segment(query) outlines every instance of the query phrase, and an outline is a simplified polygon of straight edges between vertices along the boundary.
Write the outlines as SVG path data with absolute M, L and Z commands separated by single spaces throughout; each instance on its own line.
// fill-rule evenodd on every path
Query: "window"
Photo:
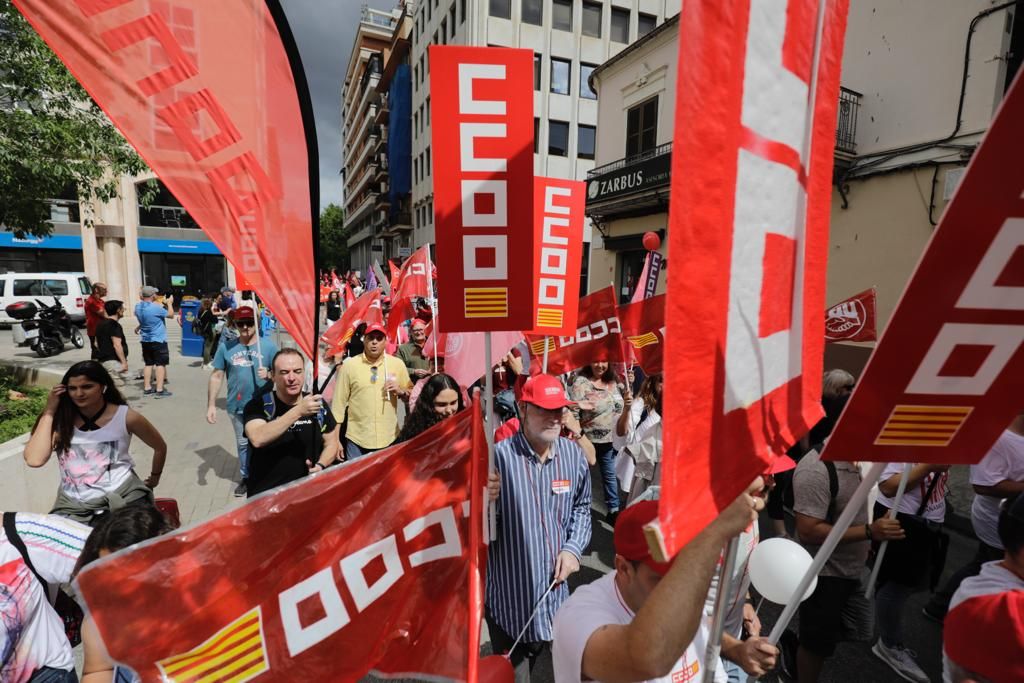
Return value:
M 657 20 L 657 16 L 642 13 L 638 13 L 638 38 L 652 31 L 656 26 Z
M 87 277 L 80 277 L 78 279 L 80 290 L 82 294 L 91 294 L 92 290 L 92 287 L 91 283 Z M 3 295 L 2 289 L 0 289 L 0 295 Z
M 446 44 L 447 40 L 447 19 L 443 19 L 441 23 L 440 32 L 440 37 L 441 35 L 440 42 L 442 44 Z
M 611 40 L 620 43 L 629 43 L 629 10 L 611 8 Z
M 430 125 L 431 121 L 430 108 L 430 97 L 428 96 L 425 101 L 426 121 L 426 125 Z
M 602 11 L 603 9 L 601 4 L 584 0 L 582 4 L 582 31 L 583 35 L 600 38 L 602 33 Z
M 68 292 L 67 282 L 63 280 L 49 279 L 45 280 L 39 279 L 14 279 L 12 296 L 66 296 Z
M 466 0 L 460 0 L 460 24 L 465 22 L 467 11 L 467 4 Z
M 569 126 L 568 122 L 557 121 L 549 120 L 548 153 L 555 156 L 568 156 Z
M 489 0 L 489 12 L 491 16 L 508 19 L 511 19 L 511 0 Z
M 522 0 L 521 15 L 522 22 L 535 25 L 542 25 L 543 21 L 543 0 Z
M 596 67 L 595 65 L 580 63 L 580 69 L 579 92 L 581 98 L 590 99 L 597 99 L 597 93 L 591 87 L 589 83 L 589 78 Z
M 430 147 L 427 147 L 426 152 L 426 158 L 424 171 L 425 175 L 432 175 L 431 156 L 431 151 Z
M 570 76 L 571 62 L 553 57 L 550 59 L 551 65 L 551 76 L 550 91 L 554 93 L 569 95 L 570 86 Z
M 577 156 L 581 159 L 595 159 L 596 126 L 578 124 L 578 143 Z
M 573 29 L 573 13 L 572 0 L 552 0 L 552 28 L 571 32 Z
M 534 119 L 534 153 L 539 153 L 540 124 L 540 119 L 536 117 Z
M 449 13 L 449 24 L 451 32 L 451 37 L 455 38 L 454 37 L 455 30 L 456 24 L 456 6 L 453 0 Z
M 538 92 L 541 88 L 541 83 L 542 55 L 535 53 L 533 58 L 534 78 L 534 89 Z
M 429 23 L 431 16 L 431 7 L 428 1 L 426 4 L 425 2 L 426 14 L 426 23 Z
M 654 97 L 629 109 L 627 113 L 626 158 L 632 157 L 654 149 L 656 145 L 658 105 L 658 97 Z

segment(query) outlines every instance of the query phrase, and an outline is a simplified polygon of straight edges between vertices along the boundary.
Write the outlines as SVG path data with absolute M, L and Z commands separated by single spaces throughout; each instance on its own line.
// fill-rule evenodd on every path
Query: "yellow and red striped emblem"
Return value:
M 944 447 L 950 443 L 973 409 L 972 407 L 952 406 L 897 405 L 893 409 L 884 426 L 874 441 L 874 445 L 897 446 L 927 446 Z
M 638 349 L 648 345 L 660 343 L 657 336 L 654 332 L 649 332 L 645 334 L 636 336 L 628 336 L 627 339 L 632 346 Z
M 464 313 L 466 318 L 497 318 L 508 317 L 508 288 L 465 288 L 464 293 Z
M 248 681 L 269 670 L 263 637 L 260 608 L 256 607 L 223 628 L 193 650 L 158 661 L 157 665 L 163 675 L 162 680 L 177 683 L 240 683 Z
M 547 346 L 547 350 L 550 352 L 556 350 L 557 346 L 554 337 L 546 336 L 544 338 L 530 342 L 531 352 L 535 355 L 542 355 L 545 350 L 545 343 Z
M 561 328 L 563 321 L 564 313 L 562 309 L 539 308 L 537 310 L 536 323 L 538 327 Z

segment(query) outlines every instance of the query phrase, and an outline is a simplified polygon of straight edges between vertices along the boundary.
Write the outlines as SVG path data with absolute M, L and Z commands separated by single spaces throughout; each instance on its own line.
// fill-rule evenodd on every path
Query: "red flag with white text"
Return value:
M 538 335 L 569 334 L 576 330 L 583 245 L 585 194 L 585 182 L 535 176 L 534 182 L 535 230 L 535 260 L 536 318 L 530 334 Z
M 631 352 L 636 363 L 649 375 L 663 372 L 663 364 L 665 340 L 665 322 L 664 318 L 666 295 L 662 294 L 643 300 L 618 307 L 617 314 L 626 351 Z
M 616 298 L 612 287 L 607 287 L 580 299 L 578 307 L 577 327 L 571 335 L 547 336 L 527 335 L 531 354 L 530 374 L 539 374 L 542 370 L 545 344 L 548 348 L 548 374 L 557 375 L 577 369 L 596 361 L 623 362 L 622 340 L 619 321 L 616 312 Z
M 377 676 L 466 680 L 478 655 L 474 643 L 480 623 L 471 623 L 470 613 L 479 611 L 479 583 L 485 559 L 483 502 L 487 454 L 477 407 L 439 423 L 415 439 L 257 497 L 209 521 L 102 559 L 82 572 L 76 582 L 111 658 L 136 670 L 144 680 L 185 680 L 354 681 L 373 671 Z
M 318 293 L 313 256 L 313 227 L 319 212 L 317 156 L 311 101 L 292 36 L 279 4 L 242 0 L 146 2 L 123 0 L 18 0 L 14 3 L 156 174 L 289 331 L 300 348 L 312 358 Z
M 826 311 L 825 318 L 825 342 L 849 341 L 862 342 L 877 340 L 876 323 L 876 290 L 871 288 L 833 306 Z
M 414 303 L 417 298 L 429 298 L 431 292 L 430 245 L 424 245 L 411 255 L 403 264 L 397 276 L 394 280 L 391 295 L 391 307 L 388 318 L 388 337 L 394 341 L 396 332 L 400 324 L 416 315 Z
M 667 253 L 676 255 L 668 276 L 666 358 L 674 381 L 666 383 L 662 495 L 658 512 L 664 551 L 673 556 L 819 419 L 824 336 L 822 330 L 836 114 L 848 0 L 742 0 L 738 2 L 684 2 L 679 25 L 679 57 Z M 819 6 L 823 16 L 817 75 L 813 74 Z
M 339 320 L 332 324 L 321 337 L 320 343 L 326 347 L 324 355 L 328 357 L 343 355 L 356 329 L 362 323 L 372 324 L 384 322 L 379 290 L 375 289 L 363 293 L 353 304 L 346 309 Z

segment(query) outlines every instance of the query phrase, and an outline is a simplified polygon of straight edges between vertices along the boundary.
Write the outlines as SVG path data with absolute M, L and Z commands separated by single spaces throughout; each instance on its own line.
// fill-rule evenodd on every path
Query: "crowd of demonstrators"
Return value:
M 209 424 L 215 424 L 217 417 L 216 401 L 222 384 L 227 378 L 226 411 L 234 432 L 239 463 L 240 480 L 234 492 L 235 496 L 246 496 L 249 475 L 248 440 L 245 433 L 243 414 L 247 404 L 257 395 L 270 376 L 271 363 L 277 352 L 277 348 L 270 339 L 259 339 L 253 308 L 243 306 L 232 310 L 228 317 L 238 333 L 237 337 L 231 338 L 218 345 L 209 381 L 206 419 Z
M 166 297 L 160 305 L 154 301 L 158 291 L 155 287 L 143 286 L 140 295 L 141 300 L 136 306 L 134 312 L 137 324 L 136 332 L 140 335 L 144 367 L 143 374 L 143 395 L 152 395 L 156 398 L 170 397 L 171 393 L 164 386 L 166 375 L 166 367 L 169 363 L 169 350 L 167 340 L 166 319 L 174 316 L 172 301 Z
M 998 529 L 1001 501 L 1005 498 L 1024 491 L 1024 413 L 1019 413 L 980 462 L 970 467 L 970 481 L 976 494 L 971 507 L 971 521 L 974 532 L 978 539 L 978 548 L 972 560 L 953 574 L 949 580 L 934 594 L 924 608 L 924 615 L 940 622 L 944 619 L 951 600 L 958 587 L 967 578 L 978 574 L 983 564 L 1003 558 L 1004 548 Z
M 597 463 L 601 475 L 608 522 L 613 525 L 620 509 L 620 498 L 614 463 L 616 453 L 613 442 L 614 432 L 624 410 L 624 394 L 630 390 L 619 380 L 607 359 L 595 359 L 576 374 L 572 381 L 569 392 L 576 405 L 573 411 L 578 418 L 583 432 L 594 446 Z
M 104 302 L 104 312 L 106 317 L 97 325 L 95 337 L 94 359 L 102 364 L 113 380 L 116 387 L 121 388 L 126 385 L 126 378 L 129 368 L 127 359 L 129 350 L 123 329 L 120 322 L 124 315 L 124 303 L 116 299 Z
M 128 407 L 109 374 L 99 362 L 91 360 L 74 364 L 49 394 L 45 408 L 36 423 L 24 450 L 24 458 L 29 467 L 43 467 L 56 452 L 60 474 L 60 484 L 52 512 L 85 523 L 90 523 L 105 512 L 139 500 L 154 501 L 152 489 L 159 483 L 166 459 L 167 446 L 159 432 L 144 416 Z M 152 470 L 145 482 L 136 475 L 129 447 L 133 435 L 153 449 Z
M 623 397 L 623 409 L 615 426 L 613 445 L 618 453 L 615 464 L 615 470 L 623 493 L 628 494 L 626 504 L 633 502 L 651 487 L 660 485 L 662 442 L 662 423 L 661 419 L 663 379 L 661 373 L 644 377 L 635 401 L 629 385 Z
M 1001 501 L 997 524 L 997 533 L 1004 552 L 1002 558 L 983 563 L 978 574 L 964 579 L 952 597 L 944 628 L 943 680 L 947 683 L 959 683 L 969 681 L 990 681 L 997 683 L 1024 680 L 1024 493 L 1018 492 Z
M 89 339 L 92 356 L 94 359 L 97 349 L 97 329 L 99 325 L 107 316 L 103 298 L 107 293 L 107 289 L 105 283 L 97 282 L 92 285 L 90 295 L 86 298 L 84 303 L 86 327 L 87 335 Z

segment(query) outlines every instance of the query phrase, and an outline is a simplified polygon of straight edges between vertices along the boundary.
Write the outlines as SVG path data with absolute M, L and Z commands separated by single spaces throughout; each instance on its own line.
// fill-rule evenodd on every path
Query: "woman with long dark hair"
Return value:
M 340 293 L 338 289 L 333 289 L 329 294 L 325 306 L 325 313 L 327 324 L 339 320 L 342 314 L 342 309 Z
M 404 425 L 395 442 L 400 443 L 411 439 L 442 420 L 463 410 L 465 406 L 462 392 L 457 382 L 448 374 L 438 373 L 426 380 L 412 411 L 407 417 Z
M 616 452 L 613 441 L 615 427 L 624 409 L 624 395 L 627 391 L 625 386 L 619 379 L 606 359 L 595 358 L 591 363 L 583 367 L 573 380 L 569 390 L 570 398 L 578 404 L 572 411 L 578 417 L 583 433 L 594 446 L 597 463 L 603 480 L 603 488 L 609 523 L 613 525 L 620 509 L 619 490 L 614 467 Z
M 126 504 L 139 501 L 155 502 L 152 490 L 158 483 L 165 463 L 167 446 L 157 429 L 142 415 L 128 407 L 109 374 L 100 363 L 90 360 L 74 364 L 49 394 L 46 406 L 37 420 L 24 451 L 24 458 L 29 467 L 43 467 L 55 452 L 58 458 L 61 480 L 56 501 L 51 512 L 85 523 L 92 523 L 98 515 Z M 152 472 L 145 482 L 136 475 L 129 447 L 133 434 L 153 449 Z
M 660 485 L 660 468 L 662 445 L 662 411 L 663 377 L 660 373 L 645 377 L 635 400 L 627 386 L 624 398 L 624 409 L 616 424 L 614 443 L 619 452 L 615 465 L 617 474 L 622 483 L 622 491 L 627 494 L 627 505 L 643 494 L 646 489 L 654 485 Z

